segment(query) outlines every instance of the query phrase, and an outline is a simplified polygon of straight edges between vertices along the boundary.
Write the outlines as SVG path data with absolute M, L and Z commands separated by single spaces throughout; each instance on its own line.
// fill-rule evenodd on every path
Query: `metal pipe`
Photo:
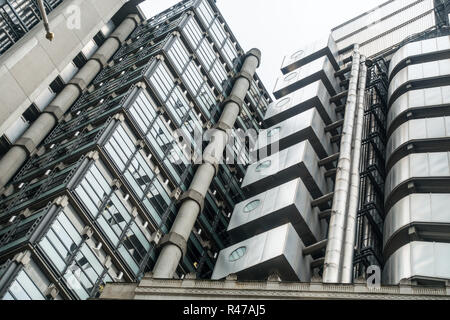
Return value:
M 350 181 L 351 159 L 354 121 L 355 121 L 356 98 L 358 81 L 360 53 L 359 52 L 359 45 L 355 44 L 352 56 L 352 64 L 347 101 L 345 110 L 344 123 L 340 145 L 340 154 L 337 167 L 333 202 L 328 235 L 328 243 L 325 256 L 323 282 L 328 283 L 338 283 L 342 256 L 342 244 L 344 237 L 344 233 L 348 194 Z
M 353 259 L 356 231 L 356 221 L 359 202 L 360 172 L 361 149 L 363 128 L 365 92 L 367 73 L 367 67 L 365 63 L 366 58 L 362 55 L 360 61 L 361 63 L 359 77 L 357 104 L 357 111 L 355 132 L 354 145 L 351 169 L 351 177 L 350 188 L 345 235 L 343 246 L 343 255 L 341 275 L 341 283 L 352 283 L 353 277 Z
M 50 31 L 48 16 L 47 16 L 44 4 L 43 5 L 43 0 L 37 0 L 37 1 L 39 8 L 43 21 L 44 27 L 47 33 L 46 34 L 46 38 L 50 41 L 52 41 L 54 38 L 54 33 Z
M 84 90 L 106 64 L 109 60 L 140 22 L 140 18 L 137 15 L 133 14 L 127 16 L 124 20 L 113 32 L 104 43 L 65 87 L 43 111 L 41 114 L 23 134 L 3 157 L 0 161 L 0 194 L 4 193 L 4 187 L 8 182 L 16 173 L 24 163 L 30 154 L 34 152 L 36 148 L 46 137 L 68 109 L 69 109 Z
M 250 87 L 253 76 L 260 63 L 261 54 L 258 49 L 252 49 L 247 54 L 240 73 L 238 74 L 231 93 L 225 102 L 225 106 L 218 123 L 212 133 L 210 141 L 203 154 L 203 162 L 197 170 L 188 191 L 181 196 L 181 206 L 169 233 L 164 236 L 159 243 L 162 248 L 157 261 L 153 270 L 153 277 L 163 279 L 172 278 L 181 259 L 185 252 L 188 240 L 196 220 L 203 207 L 205 197 L 211 183 L 218 170 L 218 166 L 220 162 L 230 135 L 240 111 L 245 97 Z

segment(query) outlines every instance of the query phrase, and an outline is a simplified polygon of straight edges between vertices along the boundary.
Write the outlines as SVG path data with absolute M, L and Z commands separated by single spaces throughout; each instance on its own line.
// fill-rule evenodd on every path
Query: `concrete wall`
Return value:
M 123 0 L 66 0 L 49 14 L 50 27 L 55 36 L 52 42 L 45 39 L 45 32 L 42 23 L 39 24 L 29 32 L 4 54 L 0 58 L 0 137 L 10 127 L 63 70 L 96 34 L 127 1 Z M 72 28 L 74 20 L 74 8 L 79 8 L 79 28 Z

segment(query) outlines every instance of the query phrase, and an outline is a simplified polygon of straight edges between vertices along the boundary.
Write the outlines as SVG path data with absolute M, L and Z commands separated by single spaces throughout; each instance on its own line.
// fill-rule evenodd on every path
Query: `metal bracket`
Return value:
M 190 189 L 188 190 L 182 194 L 178 201 L 180 203 L 181 203 L 188 199 L 191 200 L 195 201 L 199 206 L 200 207 L 200 211 L 202 211 L 204 207 L 204 197 L 198 192 L 192 189 Z
M 186 253 L 187 243 L 185 239 L 180 235 L 174 232 L 169 232 L 169 233 L 163 236 L 159 243 L 158 247 L 162 248 L 163 247 L 168 244 L 172 244 L 178 247 L 181 250 L 183 257 Z

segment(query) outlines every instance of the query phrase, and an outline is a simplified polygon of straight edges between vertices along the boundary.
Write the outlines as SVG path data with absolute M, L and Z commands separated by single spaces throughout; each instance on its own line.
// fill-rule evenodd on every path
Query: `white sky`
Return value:
M 253 47 L 259 48 L 262 52 L 262 63 L 257 72 L 269 92 L 272 92 L 277 77 L 281 75 L 280 68 L 284 56 L 293 53 L 317 38 L 328 34 L 332 28 L 360 14 L 369 10 L 386 1 L 387 0 L 217 0 L 217 5 L 233 33 L 244 50 L 248 50 Z M 176 4 L 179 0 L 147 0 L 141 6 L 146 15 L 150 17 Z

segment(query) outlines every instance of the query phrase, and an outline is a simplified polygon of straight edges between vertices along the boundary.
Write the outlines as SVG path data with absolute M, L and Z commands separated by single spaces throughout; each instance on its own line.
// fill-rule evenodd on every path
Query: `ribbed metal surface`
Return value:
M 276 271 L 283 281 L 297 281 L 308 282 L 310 279 L 310 264 L 312 260 L 311 256 L 303 257 L 302 252 L 304 246 L 297 233 L 291 224 L 286 224 L 279 227 L 253 237 L 222 250 L 219 255 L 212 277 L 213 280 L 221 279 L 231 274 L 236 274 L 239 278 L 247 280 L 266 279 L 276 270 Z M 236 259 L 233 253 L 237 254 Z
M 311 206 L 312 198 L 301 179 L 295 179 L 275 188 L 266 191 L 253 197 L 249 198 L 235 206 L 227 231 L 234 241 L 241 241 L 244 239 L 277 227 L 286 223 L 291 223 L 304 243 L 309 246 L 322 239 L 326 230 L 324 221 L 319 221 L 319 209 Z
M 268 125 L 273 125 L 305 111 L 314 107 L 317 110 L 325 124 L 329 124 L 336 121 L 335 105 L 330 102 L 331 95 L 328 92 L 323 82 L 320 80 L 312 83 L 270 104 L 265 115 L 264 120 Z

